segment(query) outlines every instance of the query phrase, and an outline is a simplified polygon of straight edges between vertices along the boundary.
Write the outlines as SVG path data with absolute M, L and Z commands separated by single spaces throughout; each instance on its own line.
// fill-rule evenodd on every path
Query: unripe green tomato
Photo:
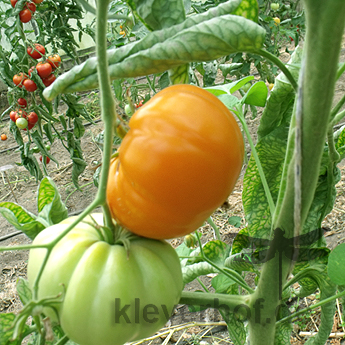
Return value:
M 125 107 L 125 109 L 124 109 L 127 116 L 132 116 L 133 114 L 132 110 L 129 104 L 126 104 Z
M 37 147 L 33 147 L 32 150 L 33 153 L 39 153 L 40 151 L 41 150 Z
M 51 148 L 50 145 L 46 145 L 45 147 L 47 151 L 48 149 L 48 152 Z
M 20 129 L 25 129 L 28 125 L 28 121 L 24 118 L 18 118 L 16 121 L 16 126 Z
M 185 243 L 188 248 L 193 248 L 197 245 L 198 241 L 198 240 L 197 236 L 193 233 L 186 235 L 184 239 L 184 241 Z
M 250 89 L 251 85 L 251 83 L 246 83 L 243 87 L 242 85 L 242 89 L 245 93 L 246 92 Z
M 270 4 L 271 9 L 275 11 L 279 9 L 280 6 L 279 3 L 271 3 L 271 6 Z

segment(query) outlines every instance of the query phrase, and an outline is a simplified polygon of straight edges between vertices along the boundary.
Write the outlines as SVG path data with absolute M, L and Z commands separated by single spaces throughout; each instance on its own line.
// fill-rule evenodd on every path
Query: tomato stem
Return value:
M 213 220 L 210 215 L 210 217 L 206 220 L 213 229 L 215 234 L 215 236 L 217 240 L 221 240 L 220 234 L 219 230 L 217 226 L 213 221 Z

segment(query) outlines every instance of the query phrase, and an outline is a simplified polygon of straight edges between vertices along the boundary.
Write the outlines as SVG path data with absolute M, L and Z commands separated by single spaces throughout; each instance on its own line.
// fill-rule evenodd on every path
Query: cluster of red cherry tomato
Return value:
M 30 79 L 32 72 L 36 69 L 44 85 L 47 87 L 53 83 L 56 79 L 55 73 L 53 73 L 56 68 L 60 66 L 61 60 L 60 56 L 57 54 L 53 54 L 55 55 L 50 55 L 47 59 L 41 62 L 38 62 L 36 66 L 33 66 L 29 69 L 27 74 L 22 72 L 14 75 L 13 80 L 14 84 L 20 88 L 24 87 L 28 92 L 32 92 L 37 90 L 37 84 L 31 79 Z M 37 60 L 45 56 L 46 51 L 44 47 L 40 44 L 36 43 L 33 47 L 28 47 L 27 50 L 28 55 L 35 60 Z
M 16 123 L 16 126 L 20 129 L 24 130 L 28 129 L 29 130 L 33 128 L 39 119 L 37 113 L 36 113 L 32 111 L 28 113 L 23 109 L 27 108 L 27 102 L 25 98 L 19 98 L 17 101 L 18 107 L 19 109 L 10 112 L 10 116 L 9 114 L 11 120 Z
M 140 100 L 138 104 L 136 103 L 134 104 L 135 108 L 139 108 L 143 105 L 144 101 L 142 100 Z
M 40 4 L 43 0 L 33 0 L 29 2 L 26 2 L 22 10 L 20 11 L 19 16 L 20 20 L 22 23 L 26 23 L 30 21 L 32 19 L 32 15 L 35 13 L 36 9 L 36 4 Z M 11 0 L 11 4 L 13 8 L 15 7 L 18 0 Z

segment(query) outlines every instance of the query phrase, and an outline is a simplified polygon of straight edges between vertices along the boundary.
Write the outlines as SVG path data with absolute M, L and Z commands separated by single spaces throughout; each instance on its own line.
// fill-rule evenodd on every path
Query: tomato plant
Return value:
M 19 13 L 19 17 L 21 21 L 21 22 L 26 23 L 30 21 L 32 17 L 32 14 L 30 10 L 28 9 L 24 9 Z
M 38 74 L 41 78 L 46 78 L 50 75 L 52 71 L 52 67 L 50 63 L 46 62 L 40 62 L 36 65 L 36 69 Z
M 27 50 L 28 55 L 34 59 L 39 59 L 43 56 L 44 56 L 46 51 L 45 50 L 44 46 L 43 46 L 40 44 L 35 44 L 34 47 L 28 47 Z
M 110 170 L 107 194 L 107 200 L 114 218 L 131 231 L 142 236 L 161 239 L 182 236 L 197 229 L 217 207 L 224 202 L 234 187 L 242 167 L 244 146 L 241 132 L 232 114 L 216 97 L 199 87 L 188 85 L 175 85 L 161 91 L 134 113 L 129 122 L 130 129 L 121 145 L 118 158 L 113 160 Z
M 103 224 L 103 214 L 94 214 L 76 226 L 54 247 L 42 275 L 37 298 L 43 298 L 56 295 L 64 291 L 64 302 L 56 307 L 58 316 L 52 309 L 46 308 L 43 312 L 53 320 L 59 320 L 64 331 L 70 339 L 80 344 L 99 345 L 121 345 L 127 342 L 141 339 L 152 334 L 164 325 L 178 302 L 183 288 L 181 269 L 177 254 L 169 244 L 165 242 L 136 237 L 131 238 L 127 248 L 121 243 L 108 243 L 101 229 L 95 228 Z M 76 218 L 71 217 L 42 231 L 34 240 L 33 245 L 46 244 L 57 238 Z M 45 256 L 45 249 L 31 249 L 28 264 L 28 277 L 29 283 L 32 287 Z M 129 310 L 127 316 L 115 314 L 126 305 Z M 157 310 L 154 316 L 148 314 L 148 305 Z M 140 306 L 135 304 L 140 300 Z M 98 223 L 93 223 L 94 218 Z

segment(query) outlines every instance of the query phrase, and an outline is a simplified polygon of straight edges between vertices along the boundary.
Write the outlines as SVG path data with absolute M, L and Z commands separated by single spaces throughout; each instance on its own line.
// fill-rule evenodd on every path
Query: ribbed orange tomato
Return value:
M 241 132 L 234 117 L 221 101 L 207 91 L 193 85 L 174 85 L 159 92 L 132 115 L 129 124 L 130 128 L 121 145 L 118 158 L 113 160 L 110 168 L 107 191 L 107 201 L 113 216 L 121 225 L 138 235 L 156 239 L 165 239 L 183 236 L 197 229 L 229 196 L 239 176 L 243 162 L 244 146 Z

